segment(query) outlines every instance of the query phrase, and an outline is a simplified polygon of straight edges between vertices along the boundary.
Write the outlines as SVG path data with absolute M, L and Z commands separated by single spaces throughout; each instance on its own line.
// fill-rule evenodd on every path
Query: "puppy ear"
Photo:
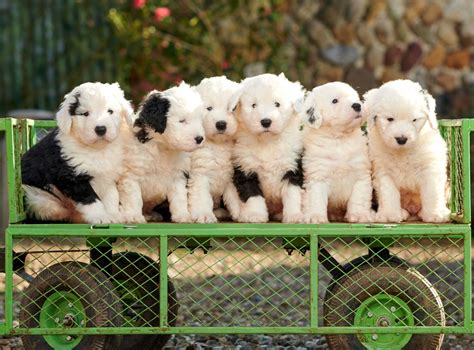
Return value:
M 308 104 L 306 109 L 304 113 L 304 119 L 307 125 L 315 129 L 317 129 L 321 127 L 323 120 L 323 119 L 322 115 L 317 107 Z
M 375 96 L 378 89 L 371 89 L 364 94 L 363 97 L 362 117 L 366 120 L 367 120 L 367 124 L 369 129 L 375 126 L 376 121 L 377 117 L 373 111 L 373 105 L 375 102 Z
M 299 97 L 293 104 L 293 108 L 295 112 L 295 113 L 299 113 L 303 110 L 304 102 L 304 97 Z
M 230 112 L 234 112 L 237 108 L 240 102 L 240 100 L 242 93 L 242 89 L 240 88 L 231 96 L 228 107 L 229 111 Z
M 124 92 L 120 87 L 119 83 L 115 82 L 117 83 L 110 84 L 113 93 L 116 97 L 120 105 L 121 111 L 121 116 L 127 123 L 130 127 L 132 127 L 134 122 L 134 113 L 133 108 L 130 102 L 125 99 Z
M 68 134 L 70 131 L 72 124 L 72 115 L 75 115 L 76 111 L 79 106 L 79 101 L 80 93 L 75 93 L 73 96 L 66 94 L 63 101 L 60 106 L 60 108 L 56 114 L 56 119 L 58 127 L 63 133 Z M 72 102 L 68 101 L 72 98 Z
M 149 127 L 153 129 L 157 132 L 161 134 L 165 131 L 167 123 L 167 116 L 169 109 L 170 105 L 170 101 L 160 93 L 156 91 L 151 91 L 153 92 L 149 93 L 142 103 L 139 111 L 137 120 L 135 121 L 135 125 L 140 124 L 140 125 Z
M 428 119 L 429 124 L 432 129 L 438 129 L 438 125 L 436 113 L 435 108 L 436 110 L 436 103 L 434 99 L 428 91 L 424 89 L 420 91 L 423 97 L 424 101 L 424 109 L 423 107 L 424 112 Z

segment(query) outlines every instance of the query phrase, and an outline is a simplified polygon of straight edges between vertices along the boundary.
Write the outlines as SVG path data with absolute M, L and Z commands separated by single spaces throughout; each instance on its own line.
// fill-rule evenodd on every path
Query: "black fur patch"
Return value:
M 69 106 L 69 115 L 76 115 L 77 108 L 80 106 L 79 97 L 80 97 L 80 93 L 76 93 L 74 96 L 75 100 L 75 102 L 71 103 Z
M 291 185 L 302 187 L 303 185 L 303 176 L 302 157 L 302 153 L 297 160 L 296 162 L 297 166 L 296 169 L 288 170 L 283 177 L 282 180 L 288 180 Z
M 147 127 L 152 129 L 161 134 L 165 131 L 167 122 L 167 115 L 170 105 L 169 100 L 161 96 L 160 92 L 151 95 L 142 102 L 141 109 L 137 119 L 134 124 L 142 129 L 136 133 L 136 136 L 140 142 L 145 143 L 150 139 L 146 130 Z
M 75 168 L 69 164 L 68 160 L 61 155 L 61 149 L 56 138 L 59 129 L 55 128 L 39 142 L 26 152 L 21 161 L 22 175 L 22 183 L 26 185 L 37 187 L 49 192 L 50 186 L 54 186 L 67 197 L 78 203 L 87 204 L 94 203 L 98 198 L 90 183 L 93 177 L 86 173 L 77 173 Z
M 260 187 L 258 176 L 257 174 L 253 172 L 248 174 L 244 173 L 238 166 L 234 168 L 233 182 L 236 188 L 240 198 L 242 202 L 246 202 L 250 197 L 259 196 L 263 196 L 263 193 Z
M 308 121 L 312 124 L 316 121 L 316 117 L 314 115 L 314 108 L 312 107 L 310 107 L 306 112 L 309 117 Z

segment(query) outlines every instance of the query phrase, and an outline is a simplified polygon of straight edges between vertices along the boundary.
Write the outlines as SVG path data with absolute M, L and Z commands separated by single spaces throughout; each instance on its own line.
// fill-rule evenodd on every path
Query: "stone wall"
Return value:
M 287 49 L 296 61 L 303 59 L 314 63 L 305 67 L 305 73 L 293 72 L 306 86 L 334 80 L 343 80 L 355 86 L 362 92 L 383 82 L 394 79 L 405 78 L 416 80 L 437 97 L 438 114 L 443 117 L 474 116 L 474 0 L 392 0 L 312 1 L 288 1 L 287 23 L 290 34 L 288 38 Z

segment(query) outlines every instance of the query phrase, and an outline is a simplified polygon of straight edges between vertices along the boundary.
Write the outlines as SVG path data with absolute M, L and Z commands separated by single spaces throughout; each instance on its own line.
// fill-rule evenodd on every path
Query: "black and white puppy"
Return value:
M 304 94 L 302 86 L 298 83 L 291 82 L 283 75 L 264 74 L 246 79 L 241 83 L 241 88 L 231 104 L 236 106 L 235 113 L 239 123 L 233 155 L 233 160 L 235 168 L 233 181 L 242 203 L 239 216 L 235 219 L 241 222 L 267 222 L 270 214 L 276 219 L 282 213 L 282 221 L 289 223 L 302 222 L 302 184 L 303 180 L 301 159 L 303 147 L 303 140 L 300 125 L 300 118 L 298 114 L 302 107 Z
M 88 82 L 80 85 L 67 94 L 56 115 L 58 126 L 24 154 L 22 161 L 22 181 L 26 196 L 27 212 L 31 217 L 41 220 L 62 221 L 78 223 L 101 223 L 120 222 L 119 203 L 119 196 L 116 182 L 123 173 L 123 150 L 122 135 L 128 128 L 123 121 L 130 122 L 133 114 L 131 104 L 124 98 L 124 94 L 117 83 L 113 84 L 93 83 Z
M 126 222 L 134 223 L 146 221 L 143 215 L 151 216 L 153 208 L 168 199 L 172 222 L 192 222 L 188 207 L 188 200 L 187 179 L 190 168 L 190 152 L 202 146 L 205 138 L 203 123 L 204 108 L 200 95 L 185 82 L 180 85 L 161 92 L 153 91 L 147 95 L 141 105 L 134 123 L 134 134 L 127 140 L 126 163 L 126 171 L 119 184 L 121 199 L 121 211 Z

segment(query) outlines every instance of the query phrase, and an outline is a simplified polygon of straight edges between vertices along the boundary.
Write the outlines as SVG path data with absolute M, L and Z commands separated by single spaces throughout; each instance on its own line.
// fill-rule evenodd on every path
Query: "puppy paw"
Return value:
M 186 213 L 182 213 L 178 214 L 172 214 L 172 216 L 171 220 L 176 223 L 189 223 L 193 222 L 193 221 L 190 214 Z
M 145 218 L 142 214 L 138 213 L 137 214 L 131 213 L 123 213 L 121 214 L 122 218 L 122 222 L 124 223 L 131 224 L 137 224 L 146 223 L 146 219 Z
M 399 223 L 405 220 L 406 218 L 406 214 L 402 211 L 404 210 L 400 210 L 397 212 L 377 212 L 375 215 L 375 222 L 384 223 Z
M 245 223 L 264 223 L 268 222 L 269 218 L 267 213 L 255 212 L 244 212 L 246 213 L 241 213 L 241 214 L 238 219 L 238 222 Z
M 305 215 L 303 219 L 304 223 L 319 224 L 328 223 L 329 221 L 327 215 L 328 214 L 312 213 L 314 214 L 309 214 Z
M 304 221 L 304 216 L 300 213 L 286 213 L 288 214 L 283 214 L 283 217 L 281 221 L 284 223 L 303 223 Z
M 443 209 L 431 212 L 427 212 L 423 211 L 423 208 L 420 212 L 419 215 L 423 222 L 436 223 L 440 223 L 449 222 L 450 220 L 450 210 L 446 208 L 443 208 Z
M 213 212 L 204 212 L 202 213 L 195 213 L 191 215 L 193 222 L 200 223 L 215 223 L 218 221 L 216 217 Z
M 345 218 L 346 221 L 350 223 L 369 223 L 374 221 L 374 217 L 373 212 L 370 211 L 366 212 L 358 212 L 346 213 Z

